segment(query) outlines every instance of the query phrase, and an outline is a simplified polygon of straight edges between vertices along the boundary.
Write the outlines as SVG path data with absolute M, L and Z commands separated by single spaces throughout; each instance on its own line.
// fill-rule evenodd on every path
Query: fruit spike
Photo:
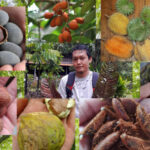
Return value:
M 149 7 L 147 6 L 143 8 L 140 14 L 141 19 L 146 23 L 150 24 L 150 5 Z
M 128 0 L 117 0 L 116 4 L 116 8 L 118 12 L 123 13 L 125 15 L 129 15 L 133 13 L 134 11 L 134 3 L 133 3 Z

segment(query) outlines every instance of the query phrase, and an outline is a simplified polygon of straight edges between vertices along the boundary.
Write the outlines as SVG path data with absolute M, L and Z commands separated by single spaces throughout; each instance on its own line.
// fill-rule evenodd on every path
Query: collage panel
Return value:
M 29 32 L 28 37 L 30 39 L 37 39 L 43 40 L 46 42 L 73 43 L 92 43 L 95 41 L 96 37 L 96 13 L 95 15 L 96 7 L 95 8 L 96 3 L 95 0 L 77 0 L 79 1 L 73 0 L 69 0 L 71 1 L 39 1 L 29 2 L 27 6 L 28 10 L 28 28 Z
M 0 7 L 0 37 L 1 35 L 0 44 L 0 70 L 5 71 L 24 71 L 25 69 L 25 22 L 26 16 L 25 7 L 21 6 L 23 7 Z
M 149 19 L 150 5 L 150 1 L 144 0 L 112 0 L 114 1 L 108 0 L 102 0 L 102 4 L 101 31 L 102 39 L 103 41 L 101 45 L 101 60 L 104 61 L 117 61 L 115 60 L 124 61 L 150 61 L 149 44 L 150 44 L 149 37 L 150 36 L 149 31 L 150 30 L 149 25 L 150 27 Z
M 106 148 L 107 146 L 107 149 L 121 150 L 136 149 L 141 149 L 145 148 L 149 148 L 149 146 L 145 143 L 149 136 L 149 120 L 145 119 L 149 116 L 148 111 L 150 108 L 150 104 L 149 106 L 140 104 L 143 103 L 138 99 L 129 99 L 123 98 L 117 99 L 119 98 L 107 99 L 102 98 L 100 99 L 80 99 L 80 150 L 91 150 L 89 149 L 97 150 L 101 150 Z M 90 109 L 92 111 L 89 111 L 89 107 Z M 130 144 L 133 143 L 135 144 Z

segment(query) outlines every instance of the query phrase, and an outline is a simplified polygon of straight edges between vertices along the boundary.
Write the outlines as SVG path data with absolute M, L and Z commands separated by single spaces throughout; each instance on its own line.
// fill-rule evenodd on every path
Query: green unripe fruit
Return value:
M 16 44 L 21 44 L 21 43 L 23 39 L 23 34 L 21 30 L 16 24 L 9 22 L 5 25 L 6 30 L 7 28 L 8 34 L 8 41 L 11 42 L 15 43 Z
M 60 150 L 63 144 L 64 144 L 65 136 L 65 129 L 62 122 L 61 122 L 59 118 L 46 112 L 33 112 L 35 113 L 30 113 L 22 115 L 20 118 L 20 122 L 18 136 L 17 138 L 19 147 L 20 150 Z
M 2 26 L 7 24 L 9 19 L 8 13 L 2 10 L 0 10 L 0 25 L 2 25 Z
M 23 53 L 22 48 L 14 43 L 10 42 L 7 42 L 1 45 L 0 46 L 0 50 L 3 51 L 9 51 L 14 53 L 19 57 L 21 58 Z
M 7 64 L 14 65 L 20 62 L 20 58 L 15 54 L 11 52 L 7 51 L 0 51 L 0 66 L 6 65 Z

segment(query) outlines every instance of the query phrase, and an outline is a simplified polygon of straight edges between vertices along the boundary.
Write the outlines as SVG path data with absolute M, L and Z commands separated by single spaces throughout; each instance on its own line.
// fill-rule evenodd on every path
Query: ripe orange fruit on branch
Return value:
M 56 26 L 61 26 L 63 23 L 63 17 L 61 16 L 57 16 L 55 22 Z
M 48 19 L 52 18 L 54 14 L 49 12 L 47 12 L 44 14 L 44 18 Z
M 50 25 L 51 27 L 55 27 L 56 25 L 56 17 L 51 20 Z
M 66 42 L 71 36 L 70 32 L 66 31 L 65 30 L 62 34 L 63 36 L 63 38 Z
M 84 18 L 80 17 L 78 17 L 74 19 L 78 22 L 76 23 L 83 24 L 84 22 Z
M 64 42 L 63 38 L 63 34 L 61 33 L 58 38 L 60 43 L 63 43 Z
M 67 22 L 69 18 L 68 13 L 64 12 L 63 15 L 64 21 Z
M 67 9 L 68 5 L 68 2 L 67 1 L 64 1 L 60 2 L 59 6 L 60 4 L 60 9 Z
M 75 19 L 73 20 L 68 24 L 70 29 L 75 30 L 78 28 L 78 25 L 76 20 Z
M 67 27 L 63 27 L 62 32 L 61 30 L 62 34 L 65 30 L 69 32 L 70 32 L 69 28 Z
M 60 3 L 58 3 L 53 7 L 53 11 L 55 11 L 55 12 L 59 11 L 60 7 Z

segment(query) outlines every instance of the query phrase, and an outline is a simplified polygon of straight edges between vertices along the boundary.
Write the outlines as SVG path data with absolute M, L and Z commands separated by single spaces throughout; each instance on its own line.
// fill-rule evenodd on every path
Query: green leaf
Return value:
M 46 35 L 42 38 L 48 42 L 54 42 L 58 41 L 58 36 L 54 34 L 48 34 L 50 35 Z
M 85 24 L 91 22 L 94 18 L 95 20 L 96 15 L 95 8 L 94 10 L 87 14 L 85 18 Z
M 96 3 L 95 0 L 89 0 L 85 2 L 84 3 L 82 7 L 81 14 L 81 15 L 85 15 L 87 11 L 91 10 L 95 4 Z

